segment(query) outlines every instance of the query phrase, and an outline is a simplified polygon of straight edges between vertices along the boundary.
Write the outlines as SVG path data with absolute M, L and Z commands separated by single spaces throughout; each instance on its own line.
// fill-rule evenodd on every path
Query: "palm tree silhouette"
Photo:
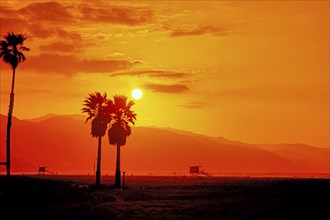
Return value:
M 29 48 L 23 46 L 25 39 L 26 41 L 26 36 L 22 34 L 15 34 L 12 32 L 3 37 L 5 39 L 0 41 L 0 58 L 2 58 L 4 62 L 8 63 L 11 65 L 13 73 L 12 76 L 12 81 L 10 97 L 8 114 L 7 125 L 6 148 L 6 162 L 7 176 L 10 176 L 11 161 L 10 160 L 10 138 L 11 138 L 10 134 L 12 122 L 12 117 L 14 101 L 14 91 L 15 79 L 16 69 L 19 63 L 26 60 L 25 54 L 24 56 L 23 51 L 29 51 Z
M 91 122 L 91 133 L 92 137 L 97 137 L 98 139 L 97 163 L 96 176 L 96 184 L 95 182 L 96 187 L 100 187 L 101 165 L 101 147 L 102 137 L 105 135 L 107 128 L 108 123 L 111 121 L 111 115 L 107 114 L 107 112 L 105 111 L 107 104 L 109 100 L 107 99 L 107 95 L 105 92 L 103 95 L 99 92 L 95 92 L 88 95 L 88 96 L 84 101 L 82 112 L 88 114 L 88 116 L 86 120 L 86 124 L 89 120 L 93 120 Z
M 111 127 L 108 131 L 108 136 L 110 145 L 114 145 L 117 146 L 116 164 L 115 181 L 115 188 L 121 188 L 121 182 L 120 159 L 120 147 L 125 145 L 127 137 L 131 135 L 131 126 L 135 124 L 136 114 L 130 109 L 135 103 L 132 101 L 127 102 L 127 97 L 125 96 L 115 95 L 113 98 L 113 102 L 109 102 L 107 107 L 107 111 L 112 115 Z

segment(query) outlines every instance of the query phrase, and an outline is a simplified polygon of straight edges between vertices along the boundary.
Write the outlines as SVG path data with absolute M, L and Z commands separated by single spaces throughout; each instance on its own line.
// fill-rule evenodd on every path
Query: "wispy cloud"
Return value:
M 53 43 L 48 44 L 44 45 L 41 45 L 39 48 L 43 51 L 61 52 L 73 52 L 76 48 L 74 44 L 62 42 L 55 42 Z
M 77 43 L 81 43 L 82 39 L 81 34 L 63 29 L 63 25 L 72 25 L 68 20 L 73 20 L 74 18 L 66 9 L 64 6 L 57 2 L 47 2 L 45 3 L 32 3 L 25 7 L 20 9 L 16 10 L 6 7 L 1 7 L 0 20 L 1 18 L 0 26 L 0 30 L 1 34 L 5 34 L 10 31 L 27 34 L 30 38 L 38 38 L 43 39 L 54 38 L 70 40 L 73 40 Z
M 25 27 L 32 36 L 34 38 L 46 39 L 51 37 L 57 34 L 54 28 L 50 28 L 38 23 L 31 23 L 33 24 L 29 24 Z
M 150 90 L 154 92 L 167 93 L 180 93 L 188 91 L 190 89 L 185 85 L 172 85 L 154 84 L 145 84 L 144 87 L 145 88 Z
M 0 30 L 1 34 L 5 34 L 10 31 L 15 31 L 13 32 L 19 31 L 21 32 L 26 30 L 26 28 L 29 24 L 29 22 L 22 18 L 14 17 L 6 17 L 6 14 L 2 13 L 0 19 Z
M 106 72 L 106 73 L 128 69 L 135 65 L 140 63 L 140 61 L 122 60 L 76 60 L 73 56 L 69 55 L 67 56 L 55 54 L 40 54 L 39 56 L 31 57 L 29 58 L 29 62 L 24 63 L 24 68 L 33 70 L 42 73 L 53 73 L 65 75 L 70 76 L 74 75 L 80 72 Z
M 227 35 L 228 33 L 228 31 L 223 27 L 209 26 L 195 27 L 187 26 L 185 27 L 168 27 L 165 29 L 170 29 L 171 31 L 170 36 L 173 37 L 192 36 L 204 35 L 207 34 L 220 36 Z
M 33 2 L 19 9 L 15 9 L 5 6 L 0 6 L 0 16 L 1 20 L 0 24 L 1 28 L 1 34 L 4 34 L 9 31 L 20 32 L 25 32 L 37 38 L 47 38 L 57 33 L 61 38 L 63 36 L 56 30 L 64 26 L 68 26 L 78 24 L 104 23 L 125 25 L 130 26 L 136 26 L 146 24 L 153 21 L 154 12 L 151 9 L 143 7 L 124 6 L 107 4 L 105 7 L 104 4 L 89 5 L 72 2 L 49 1 L 51 2 Z
M 80 13 L 83 15 L 83 20 L 87 21 L 98 22 L 117 24 L 127 25 L 134 26 L 143 24 L 151 22 L 153 17 L 153 12 L 149 9 L 137 7 L 117 6 L 110 6 L 106 8 L 96 7 L 92 7 L 85 5 L 79 6 Z
M 66 23 L 74 21 L 74 17 L 67 8 L 58 2 L 54 1 L 52 2 L 34 2 L 18 10 L 18 14 L 19 13 L 23 15 L 27 18 L 38 22 L 43 21 L 48 21 L 54 23 Z
M 175 78 L 173 79 L 179 78 L 183 78 L 187 77 L 192 76 L 192 74 L 179 72 L 172 71 L 156 70 L 143 70 L 139 71 L 123 72 L 118 73 L 114 73 L 109 76 L 115 77 L 118 76 L 132 76 L 141 77 L 145 76 L 149 77 L 168 78 Z

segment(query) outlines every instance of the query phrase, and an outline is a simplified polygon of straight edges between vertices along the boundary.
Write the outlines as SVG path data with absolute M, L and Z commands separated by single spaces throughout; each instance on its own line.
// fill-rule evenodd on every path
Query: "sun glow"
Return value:
M 142 92 L 140 89 L 134 89 L 132 92 L 132 97 L 137 100 L 141 98 L 142 98 L 143 93 Z

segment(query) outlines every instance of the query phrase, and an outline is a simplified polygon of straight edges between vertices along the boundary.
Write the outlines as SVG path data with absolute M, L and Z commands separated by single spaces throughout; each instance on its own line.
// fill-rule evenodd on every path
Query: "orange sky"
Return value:
M 26 46 L 31 47 L 31 52 L 26 53 L 27 61 L 18 67 L 15 94 L 14 116 L 21 118 L 34 118 L 48 113 L 65 114 L 80 114 L 82 102 L 88 93 L 95 91 L 106 91 L 109 95 L 116 94 L 130 95 L 131 90 L 138 87 L 144 91 L 143 99 L 136 101 L 134 108 L 138 115 L 137 126 L 148 126 L 171 127 L 253 143 L 266 143 L 299 142 L 322 147 L 329 147 L 329 1 L 228 1 L 174 1 L 147 2 L 109 1 L 5 1 L 1 0 L 1 36 L 10 31 L 27 34 Z M 6 114 L 8 109 L 11 75 L 10 66 L 1 62 L 1 114 Z

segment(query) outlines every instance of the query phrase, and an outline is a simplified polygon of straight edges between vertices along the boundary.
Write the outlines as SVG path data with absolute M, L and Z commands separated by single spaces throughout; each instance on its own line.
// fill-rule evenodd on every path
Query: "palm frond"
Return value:
M 20 50 L 25 51 L 30 51 L 30 48 L 28 48 L 24 46 L 20 46 Z
M 110 111 L 113 116 L 113 124 L 112 122 L 111 127 L 108 131 L 109 141 L 110 144 L 114 144 L 114 145 L 118 144 L 122 146 L 123 140 L 123 136 L 125 136 L 125 141 L 126 143 L 126 138 L 131 135 L 131 126 L 135 124 L 136 116 L 136 115 L 131 109 L 131 108 L 135 103 L 132 101 L 128 101 L 128 97 L 120 95 L 116 95 L 114 96 L 113 97 L 113 101 L 109 107 L 108 105 L 108 110 Z M 121 134 L 112 134 L 112 131 L 116 133 L 121 132 Z
M 88 117 L 85 122 L 87 122 L 92 119 L 91 131 L 91 135 L 94 137 L 104 136 L 106 132 L 108 123 L 110 123 L 111 119 L 111 115 L 106 113 L 105 109 L 109 100 L 107 99 L 107 95 L 106 93 L 102 94 L 99 92 L 89 93 L 88 95 L 83 102 L 83 106 L 81 110 L 83 113 L 87 113 Z
M 86 118 L 85 123 L 86 123 L 94 116 L 90 115 Z
M 26 59 L 25 54 L 24 56 L 23 51 L 29 51 L 30 49 L 24 46 L 23 46 L 25 39 L 26 41 L 26 36 L 22 34 L 14 34 L 14 32 L 11 32 L 6 35 L 3 40 L 0 41 L 0 58 L 2 58 L 5 62 L 9 63 L 12 67 L 14 70 L 18 65 L 19 63 L 25 61 Z

